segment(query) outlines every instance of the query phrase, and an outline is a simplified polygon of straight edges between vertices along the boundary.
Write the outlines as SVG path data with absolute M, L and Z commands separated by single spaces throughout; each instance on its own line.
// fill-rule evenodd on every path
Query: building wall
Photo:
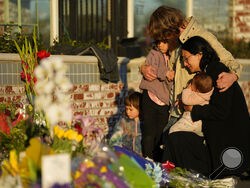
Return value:
M 230 10 L 229 8 L 230 22 L 231 34 L 233 39 L 245 39 L 246 41 L 250 41 L 250 0 L 230 0 Z

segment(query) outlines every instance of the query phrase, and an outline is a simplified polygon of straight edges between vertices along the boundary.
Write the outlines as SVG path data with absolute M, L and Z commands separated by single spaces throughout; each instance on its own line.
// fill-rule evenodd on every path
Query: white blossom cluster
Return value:
M 36 110 L 40 111 L 44 111 L 48 120 L 52 127 L 60 121 L 68 123 L 71 123 L 72 117 L 72 112 L 70 100 L 69 96 L 65 94 L 68 90 L 72 88 L 72 85 L 68 78 L 65 75 L 67 70 L 67 66 L 63 63 L 61 59 L 57 58 L 50 57 L 42 60 L 39 66 L 36 67 L 34 73 L 37 79 L 37 81 L 35 85 L 35 89 L 37 94 L 35 101 L 35 106 Z

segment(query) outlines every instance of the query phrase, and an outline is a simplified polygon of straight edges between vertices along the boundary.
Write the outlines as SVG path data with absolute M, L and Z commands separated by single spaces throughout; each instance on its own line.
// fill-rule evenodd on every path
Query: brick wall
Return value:
M 121 70 L 126 71 L 122 73 L 120 71 L 120 75 L 124 75 L 120 82 L 116 84 L 111 83 L 107 84 L 101 81 L 97 82 L 89 83 L 73 83 L 73 88 L 68 92 L 72 100 L 72 103 L 75 115 L 80 114 L 84 116 L 91 116 L 97 119 L 97 124 L 102 125 L 108 125 L 113 126 L 114 124 L 121 115 L 124 109 L 123 103 L 123 99 L 127 92 L 127 88 L 129 89 L 133 88 L 135 90 L 139 91 L 138 87 L 140 82 L 141 76 L 138 72 L 138 64 L 145 59 L 143 58 L 133 60 L 128 64 L 124 64 L 127 69 L 119 65 L 119 70 Z M 0 84 L 0 102 L 12 102 L 10 101 L 25 103 L 27 102 L 24 86 L 23 84 Z M 250 79 L 246 80 L 240 80 L 239 82 L 244 93 L 248 106 L 249 112 L 250 114 Z M 244 77 L 249 76 L 246 72 Z

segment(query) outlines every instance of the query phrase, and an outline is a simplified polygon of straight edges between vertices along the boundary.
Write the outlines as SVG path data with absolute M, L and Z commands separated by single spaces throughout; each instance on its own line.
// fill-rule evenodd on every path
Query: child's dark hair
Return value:
M 192 84 L 194 84 L 197 90 L 201 93 L 206 93 L 212 90 L 213 86 L 213 82 L 211 76 L 210 77 L 207 73 L 203 72 L 201 72 L 197 74 L 193 77 Z
M 132 106 L 130 105 L 134 106 L 140 113 L 140 107 L 141 93 L 137 92 L 133 92 L 129 94 L 127 94 L 129 95 L 125 97 L 124 102 L 125 106 Z

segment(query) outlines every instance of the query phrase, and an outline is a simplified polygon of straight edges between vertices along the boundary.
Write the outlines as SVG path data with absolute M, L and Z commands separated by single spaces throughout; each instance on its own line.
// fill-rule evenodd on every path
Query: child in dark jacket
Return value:
M 124 146 L 129 149 L 141 155 L 141 122 L 139 117 L 140 113 L 140 107 L 141 93 L 137 92 L 133 92 L 126 97 L 125 98 L 124 102 L 126 110 L 126 116 L 119 120 L 116 124 L 114 130 L 114 132 L 110 139 L 109 144 L 112 146 L 116 145 L 120 146 Z

